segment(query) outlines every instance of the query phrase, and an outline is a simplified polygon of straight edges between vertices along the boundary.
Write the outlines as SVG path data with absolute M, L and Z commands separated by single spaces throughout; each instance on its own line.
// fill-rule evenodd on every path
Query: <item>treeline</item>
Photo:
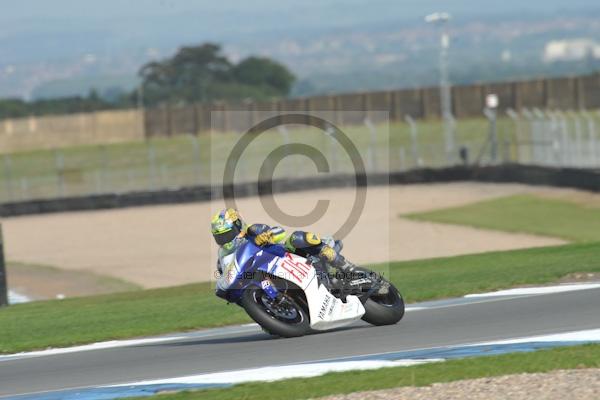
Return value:
M 55 99 L 49 99 L 30 101 L 25 101 L 21 99 L 0 99 L 0 119 L 13 118 L 18 118 L 30 116 L 55 115 L 97 111 L 131 107 L 132 103 L 125 98 L 112 102 L 101 98 L 93 89 L 87 97 L 77 96 Z
M 0 119 L 30 116 L 65 114 L 115 109 L 130 108 L 138 105 L 155 106 L 163 104 L 182 105 L 199 102 L 225 101 L 264 100 L 280 98 L 288 95 L 295 80 L 294 75 L 283 65 L 269 58 L 251 56 L 235 64 L 223 54 L 220 46 L 212 43 L 207 43 L 197 46 L 183 47 L 172 57 L 159 61 L 151 62 L 141 67 L 139 74 L 141 81 L 140 87 L 113 99 L 107 99 L 100 96 L 94 89 L 86 96 L 26 101 L 19 99 L 0 99 Z

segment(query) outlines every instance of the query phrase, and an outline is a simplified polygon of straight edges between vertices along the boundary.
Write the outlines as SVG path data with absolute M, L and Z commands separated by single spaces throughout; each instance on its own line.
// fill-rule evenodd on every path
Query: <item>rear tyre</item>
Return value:
M 372 295 L 363 305 L 366 311 L 362 318 L 365 321 L 375 326 L 390 325 L 395 324 L 401 320 L 405 311 L 405 306 L 403 298 L 397 289 L 390 283 L 390 285 L 388 293 L 384 295 Z
M 310 323 L 309 318 L 305 310 L 289 295 L 283 295 L 282 301 L 276 300 L 272 300 L 267 296 L 263 290 L 256 287 L 251 287 L 244 290 L 241 299 L 241 305 L 252 319 L 261 326 L 264 330 L 273 335 L 284 337 L 295 337 L 302 336 L 309 332 L 310 328 Z

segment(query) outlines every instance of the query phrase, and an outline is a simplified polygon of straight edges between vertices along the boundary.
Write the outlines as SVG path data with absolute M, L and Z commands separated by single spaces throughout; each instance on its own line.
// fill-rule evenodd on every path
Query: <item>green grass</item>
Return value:
M 512 232 L 519 232 L 558 237 L 571 241 L 579 242 L 600 241 L 600 207 L 592 207 L 572 202 L 546 198 L 532 195 L 517 195 L 477 203 L 464 206 L 408 215 L 412 219 L 463 225 Z
M 229 305 L 214 296 L 210 283 L 91 297 L 56 300 L 17 305 L 0 310 L 0 354 L 49 347 L 57 347 L 98 341 L 204 328 L 249 322 L 249 317 L 237 306 Z M 512 287 L 516 285 L 553 282 L 566 275 L 577 272 L 600 272 L 600 244 L 589 243 L 544 248 L 488 253 L 455 257 L 393 263 L 376 267 L 384 271 L 389 270 L 391 279 L 399 288 L 408 302 L 412 302 L 465 295 L 469 293 Z
M 249 383 L 236 385 L 230 388 L 182 392 L 175 394 L 163 394 L 151 397 L 162 400 L 181 400 L 204 399 L 225 400 L 232 399 L 259 400 L 300 399 L 315 398 L 330 395 L 407 386 L 424 386 L 439 382 L 448 382 L 465 379 L 473 379 L 512 374 L 546 372 L 561 369 L 586 368 L 600 368 L 600 345 L 584 345 L 546 350 L 529 353 L 521 353 L 454 360 L 444 362 L 408 367 L 383 368 L 378 370 L 331 373 L 319 377 L 309 378 L 298 378 L 266 383 Z
M 193 329 L 200 327 L 214 327 L 250 321 L 240 307 L 229 305 L 215 297 L 209 283 L 204 283 L 170 288 L 138 291 L 107 295 L 46 301 L 15 305 L 0 310 L 0 353 L 14 352 L 49 347 L 58 347 L 91 342 Z
M 156 138 L 146 141 L 105 145 L 79 146 L 55 150 L 42 150 L 0 155 L 0 202 L 98 193 L 140 190 L 151 190 L 218 181 L 221 177 L 225 161 L 232 147 L 239 139 L 240 135 L 236 133 L 202 134 L 198 137 L 182 135 L 171 137 Z M 378 125 L 375 143 L 379 167 L 389 164 L 392 169 L 406 168 L 416 165 L 410 146 L 411 141 L 408 124 L 396 123 L 389 126 Z M 445 164 L 446 158 L 443 149 L 442 123 L 438 120 L 418 121 L 420 153 L 425 165 L 432 167 Z M 239 180 L 250 179 L 255 180 L 258 175 L 258 170 L 265 158 L 274 148 L 285 143 L 283 136 L 275 129 L 263 134 L 241 158 L 246 175 L 237 176 Z M 337 152 L 336 160 L 329 159 L 331 169 L 335 172 L 351 172 L 351 165 L 341 148 L 334 146 L 330 148 L 331 142 L 322 132 L 311 128 L 289 129 L 291 143 L 305 143 L 322 150 L 327 155 L 330 149 Z M 476 153 L 487 134 L 487 121 L 481 118 L 457 120 L 457 142 L 473 144 L 472 152 Z M 314 166 L 303 157 L 297 156 L 284 161 L 277 172 L 281 176 L 308 175 L 316 173 Z M 360 151 L 365 163 L 370 158 L 366 150 L 371 140 L 370 133 L 365 126 L 347 126 L 343 130 Z M 501 134 L 512 129 L 512 122 L 501 118 L 499 125 Z
M 588 243 L 510 251 L 493 252 L 445 258 L 392 263 L 389 268 L 391 279 L 401 290 L 407 301 L 412 302 L 460 296 L 475 292 L 490 291 L 524 285 L 554 282 L 567 275 L 579 272 L 600 272 L 600 243 Z

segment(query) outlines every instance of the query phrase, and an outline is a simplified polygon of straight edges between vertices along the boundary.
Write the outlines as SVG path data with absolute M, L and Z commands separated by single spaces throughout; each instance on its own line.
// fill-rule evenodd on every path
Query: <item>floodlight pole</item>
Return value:
M 449 36 L 446 30 L 446 24 L 442 24 L 443 30 L 441 38 L 440 63 L 440 85 L 441 107 L 442 115 L 444 122 L 444 127 L 447 144 L 447 151 L 450 157 L 454 149 L 454 134 L 452 116 L 451 94 L 451 90 L 449 81 L 448 64 Z
M 490 144 L 491 160 L 492 164 L 496 164 L 498 160 L 498 146 L 497 123 L 497 109 L 499 104 L 499 100 L 497 94 L 488 94 L 486 97 L 486 106 L 484 110 L 484 115 L 488 118 L 489 122 L 489 138 Z
M 426 23 L 432 23 L 440 27 L 441 31 L 440 42 L 439 66 L 440 70 L 440 105 L 442 117 L 444 124 L 444 133 L 446 144 L 446 150 L 449 162 L 452 163 L 454 159 L 453 155 L 455 144 L 455 140 L 454 123 L 452 113 L 451 85 L 449 80 L 448 61 L 448 56 L 450 44 L 450 39 L 447 27 L 447 23 L 451 18 L 450 14 L 443 12 L 436 12 L 425 17 Z

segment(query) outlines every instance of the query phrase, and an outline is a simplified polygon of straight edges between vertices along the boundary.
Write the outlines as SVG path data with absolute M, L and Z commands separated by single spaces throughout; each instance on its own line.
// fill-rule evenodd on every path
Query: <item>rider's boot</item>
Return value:
M 381 282 L 380 286 L 377 290 L 377 294 L 384 295 L 389 292 L 389 282 L 380 280 L 380 275 L 376 273 L 370 274 L 366 276 L 364 271 L 356 270 L 356 266 L 348 261 L 332 247 L 327 245 L 324 245 L 319 254 L 319 256 L 323 262 L 333 267 L 341 272 L 341 279 L 339 279 L 344 286 L 344 289 L 349 290 L 353 289 L 352 281 L 366 278 L 374 282 Z

